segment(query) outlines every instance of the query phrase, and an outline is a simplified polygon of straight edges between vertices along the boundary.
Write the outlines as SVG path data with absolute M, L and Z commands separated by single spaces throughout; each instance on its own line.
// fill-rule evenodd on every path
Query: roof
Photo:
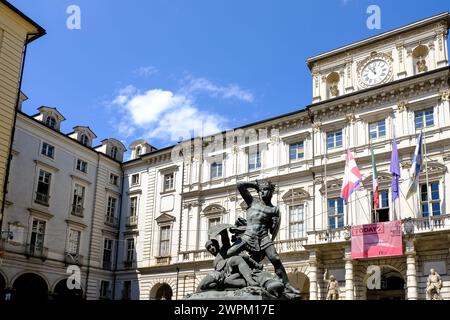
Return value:
M 414 22 L 391 30 L 372 37 L 367 38 L 335 49 L 330 51 L 325 52 L 311 57 L 306 60 L 307 64 L 310 70 L 313 64 L 318 61 L 323 59 L 337 54 L 346 51 L 364 46 L 399 34 L 408 31 L 427 25 L 440 21 L 445 20 L 448 29 L 450 22 L 450 16 L 449 12 L 445 12 L 423 19 Z
M 55 111 L 61 119 L 61 121 L 67 120 L 66 119 L 59 111 L 56 107 L 42 106 L 37 109 L 41 112 L 42 109 L 50 109 Z M 40 115 L 38 114 L 40 113 L 36 114 L 36 115 Z
M 97 137 L 93 131 L 89 126 L 77 126 L 73 127 L 73 129 L 75 133 L 78 128 L 87 129 L 91 134 L 94 138 L 94 139 L 97 138 Z
M 46 34 L 46 32 L 44 28 L 43 28 L 38 24 L 22 12 L 7 1 L 5 0 L 0 0 L 0 3 L 5 5 L 7 7 L 12 11 L 21 17 L 30 24 L 37 29 L 37 33 L 33 34 L 31 38 L 27 38 L 27 43 L 31 43 L 33 41 Z

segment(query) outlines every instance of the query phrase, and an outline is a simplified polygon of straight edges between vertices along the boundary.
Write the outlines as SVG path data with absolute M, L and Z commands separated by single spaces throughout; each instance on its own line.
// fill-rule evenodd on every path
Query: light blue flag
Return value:
M 422 165 L 422 131 L 421 131 L 419 136 L 412 161 L 412 163 L 410 171 L 410 181 L 408 191 L 406 197 L 407 200 L 412 194 L 416 192 L 418 187 L 419 181 L 419 177 Z

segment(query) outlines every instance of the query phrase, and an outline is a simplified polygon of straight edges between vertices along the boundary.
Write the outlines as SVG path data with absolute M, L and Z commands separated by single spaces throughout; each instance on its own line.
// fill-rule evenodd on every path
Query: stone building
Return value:
M 312 77 L 312 103 L 302 110 L 238 128 L 226 134 L 186 142 L 188 147 L 180 145 L 139 155 L 134 151 L 134 159 L 123 164 L 125 181 L 122 206 L 123 214 L 120 232 L 123 256 L 130 260 L 118 265 L 116 290 L 140 299 L 180 298 L 194 291 L 201 278 L 211 269 L 212 257 L 204 248 L 208 229 L 218 223 L 234 223 L 237 217 L 245 217 L 245 206 L 236 189 L 236 182 L 267 178 L 278 185 L 273 201 L 281 208 L 281 227 L 275 243 L 293 283 L 306 299 L 326 299 L 324 274 L 334 274 L 341 287 L 341 299 L 425 299 L 426 281 L 430 268 L 434 267 L 443 278 L 442 296 L 450 299 L 449 250 L 450 239 L 449 194 L 450 139 L 449 72 L 447 47 L 448 13 L 443 13 L 379 35 L 312 57 L 307 61 Z M 378 259 L 352 259 L 349 226 L 396 220 L 412 218 L 413 232 L 403 233 L 403 255 Z M 340 197 L 347 148 L 352 151 L 363 176 L 362 190 L 355 193 L 347 206 Z M 420 178 L 419 197 L 406 198 L 411 162 L 418 134 L 422 129 L 425 137 L 426 159 Z M 394 132 L 397 139 L 401 169 L 401 197 L 395 204 L 391 199 L 391 175 L 389 170 Z M 372 210 L 372 174 L 370 145 L 374 150 L 380 184 L 380 209 Z M 365 284 L 370 266 L 378 266 L 381 274 L 381 289 L 369 290 Z M 190 143 L 204 151 L 187 156 L 191 148 Z

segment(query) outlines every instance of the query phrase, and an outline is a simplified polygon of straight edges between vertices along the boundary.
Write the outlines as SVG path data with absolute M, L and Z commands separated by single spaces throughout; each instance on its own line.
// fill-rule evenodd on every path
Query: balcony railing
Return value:
M 349 228 L 342 227 L 344 228 L 340 228 L 321 230 L 311 231 L 307 232 L 309 236 L 308 237 L 308 244 L 317 244 L 334 242 L 338 242 L 347 241 L 351 239 L 351 232 Z
M 206 260 L 210 260 L 214 259 L 214 256 L 206 250 L 202 249 L 204 250 L 193 250 L 181 252 L 181 258 L 183 262 L 200 261 Z
M 117 227 L 118 225 L 118 219 L 116 217 L 112 216 L 110 216 L 106 215 L 105 218 L 105 224 L 106 224 L 113 227 Z
M 416 218 L 412 219 L 414 226 L 414 233 L 420 233 L 436 231 L 443 230 L 450 230 L 450 214 L 441 215 L 428 217 Z
M 127 221 L 126 226 L 129 227 L 136 227 L 138 222 L 137 216 L 133 215 L 134 216 L 129 216 L 127 217 Z
M 159 265 L 169 265 L 171 261 L 171 257 L 169 256 L 165 257 L 156 257 L 156 264 Z
M 50 197 L 48 194 L 45 194 L 37 192 L 36 191 L 36 195 L 35 202 L 40 204 L 48 206 L 49 205 L 49 201 Z
M 40 246 L 37 246 L 33 244 L 27 244 L 26 246 L 25 255 L 28 257 L 26 258 L 34 257 L 41 258 L 43 262 L 44 261 L 47 259 L 48 255 L 48 248 Z
M 275 242 L 275 247 L 278 253 L 288 252 L 304 250 L 303 243 L 304 245 L 307 241 L 307 238 L 300 238 L 284 240 L 280 240 Z
M 79 217 L 83 217 L 84 208 L 80 205 L 72 205 L 72 215 L 78 216 Z
M 82 255 L 66 252 L 65 255 L 65 263 L 68 264 L 82 265 L 83 263 L 83 257 Z

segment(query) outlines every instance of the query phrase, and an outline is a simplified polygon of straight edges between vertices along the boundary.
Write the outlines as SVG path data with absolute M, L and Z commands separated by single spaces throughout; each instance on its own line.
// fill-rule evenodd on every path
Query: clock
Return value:
M 385 60 L 381 59 L 375 59 L 368 62 L 363 68 L 361 72 L 361 80 L 366 86 L 370 86 L 377 85 L 384 82 L 388 77 L 391 73 L 391 69 L 389 64 Z

